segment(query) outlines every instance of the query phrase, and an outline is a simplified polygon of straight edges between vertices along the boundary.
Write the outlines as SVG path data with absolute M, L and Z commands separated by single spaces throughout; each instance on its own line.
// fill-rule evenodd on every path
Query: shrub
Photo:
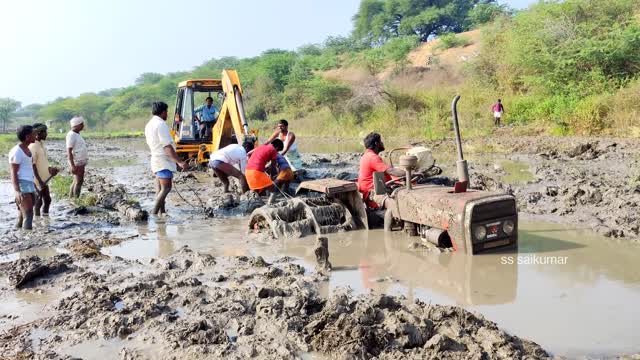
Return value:
M 433 48 L 443 50 L 451 48 L 459 47 L 463 47 L 468 45 L 472 42 L 469 38 L 451 33 L 447 33 L 438 37 L 439 43 Z
M 600 132 L 608 126 L 607 117 L 608 113 L 610 112 L 609 97 L 605 95 L 593 96 L 582 99 L 576 106 L 570 124 L 571 126 L 577 133 L 590 135 Z

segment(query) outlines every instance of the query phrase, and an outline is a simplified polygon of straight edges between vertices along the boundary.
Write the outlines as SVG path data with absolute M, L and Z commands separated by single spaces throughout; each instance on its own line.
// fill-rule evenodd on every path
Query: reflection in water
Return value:
M 189 222 L 174 223 L 170 217 L 169 220 L 163 219 L 159 221 L 150 220 L 148 224 L 138 226 L 139 238 L 131 241 L 127 241 L 115 246 L 103 248 L 102 253 L 112 256 L 118 256 L 129 259 L 167 257 L 183 246 L 188 246 L 191 250 L 229 256 L 250 255 L 261 251 L 260 247 L 267 247 L 267 244 L 250 243 L 246 234 L 246 218 L 232 218 L 221 220 L 212 218 L 209 223 L 194 222 L 192 227 Z
M 448 298 L 447 303 L 456 303 L 462 305 L 501 304 L 513 301 L 516 296 L 518 269 L 517 264 L 500 264 L 499 255 L 467 256 L 451 253 L 442 254 L 409 250 L 406 236 L 400 233 L 388 233 L 378 230 L 366 232 L 362 231 L 330 235 L 330 260 L 335 269 L 331 281 L 333 286 L 347 285 L 357 292 L 375 290 L 390 293 L 402 293 L 412 299 L 414 288 L 427 288 Z M 306 239 L 288 241 L 284 251 L 289 254 L 302 257 L 310 262 L 314 261 L 313 248 Z M 401 281 L 402 287 L 398 287 L 397 281 Z

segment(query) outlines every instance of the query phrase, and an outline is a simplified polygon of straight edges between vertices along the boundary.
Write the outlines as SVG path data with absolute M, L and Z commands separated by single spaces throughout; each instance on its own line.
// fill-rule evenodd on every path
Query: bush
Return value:
M 443 50 L 451 48 L 459 47 L 463 47 L 468 45 L 472 42 L 469 38 L 451 33 L 447 33 L 438 37 L 439 43 L 433 48 Z
M 380 46 L 365 51 L 355 58 L 355 62 L 365 66 L 371 74 L 376 74 L 381 72 L 389 65 L 394 65 L 396 70 L 401 69 L 408 63 L 407 59 L 407 55 L 420 44 L 418 36 L 401 36 L 390 40 Z
M 589 135 L 599 133 L 609 125 L 607 121 L 607 116 L 611 109 L 609 105 L 610 98 L 606 95 L 602 96 L 593 96 L 585 98 L 578 103 L 574 111 L 573 117 L 570 121 L 570 125 L 577 133 Z

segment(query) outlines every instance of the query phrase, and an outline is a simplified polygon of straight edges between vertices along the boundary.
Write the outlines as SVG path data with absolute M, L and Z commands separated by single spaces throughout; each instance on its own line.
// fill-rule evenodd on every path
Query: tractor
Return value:
M 456 252 L 472 255 L 488 252 L 518 249 L 518 216 L 515 198 L 509 194 L 469 189 L 468 165 L 463 156 L 457 113 L 457 103 L 460 97 L 456 95 L 452 104 L 453 121 L 458 159 L 456 163 L 458 180 L 451 186 L 436 184 L 431 179 L 435 163 L 428 149 L 411 147 L 401 148 L 407 152 L 399 158 L 398 167 L 404 168 L 406 176 L 384 184 L 384 173 L 374 173 L 375 194 L 387 196 L 384 210 L 366 209 L 355 183 L 336 179 L 321 179 L 302 182 L 296 191 L 301 197 L 256 209 L 249 220 L 249 228 L 254 231 L 269 229 L 274 237 L 296 235 L 321 234 L 330 232 L 368 229 L 373 218 L 382 217 L 385 231 L 403 230 L 410 236 L 420 236 L 424 241 L 441 248 L 448 248 Z

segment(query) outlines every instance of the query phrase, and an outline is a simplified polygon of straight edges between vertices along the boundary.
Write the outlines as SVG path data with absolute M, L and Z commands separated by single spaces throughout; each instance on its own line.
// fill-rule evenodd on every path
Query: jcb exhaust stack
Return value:
M 460 95 L 456 95 L 453 100 L 452 106 L 453 122 L 456 144 L 458 160 L 456 162 L 458 181 L 455 186 L 455 192 L 464 192 L 468 189 L 469 178 L 468 165 L 466 160 L 464 160 L 461 141 L 461 137 L 459 128 L 457 112 L 457 103 L 460 99 Z

